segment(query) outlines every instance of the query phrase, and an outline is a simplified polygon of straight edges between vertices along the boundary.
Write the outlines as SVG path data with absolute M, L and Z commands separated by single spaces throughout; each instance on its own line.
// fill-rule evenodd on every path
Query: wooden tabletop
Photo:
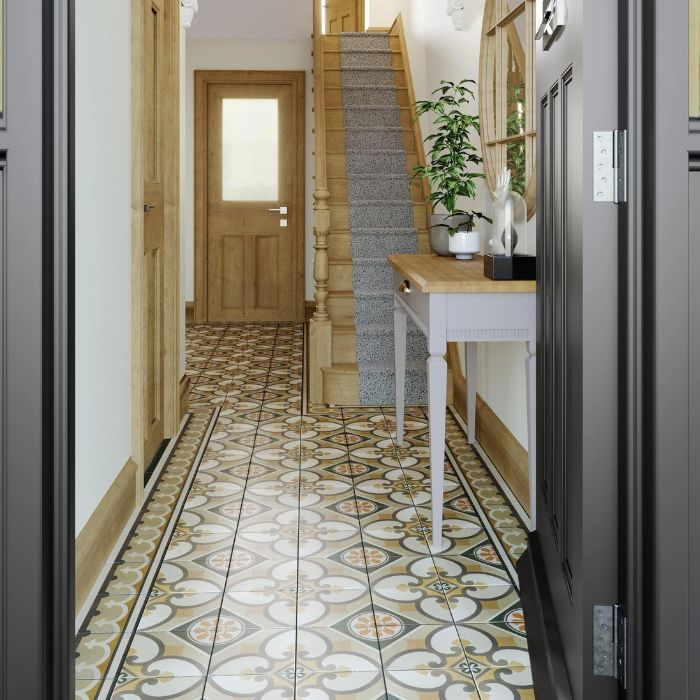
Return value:
M 484 276 L 484 261 L 482 256 L 476 256 L 471 260 L 458 260 L 453 257 L 443 257 L 431 254 L 390 255 L 388 261 L 398 272 L 411 282 L 412 287 L 421 292 L 432 293 L 536 293 L 536 282 L 527 280 L 503 281 L 494 281 Z

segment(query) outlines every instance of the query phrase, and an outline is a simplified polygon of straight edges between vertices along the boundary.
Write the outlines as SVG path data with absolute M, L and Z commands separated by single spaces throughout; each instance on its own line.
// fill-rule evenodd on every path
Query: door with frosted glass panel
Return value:
M 206 259 L 207 319 L 212 322 L 255 321 L 291 321 L 303 319 L 303 158 L 303 111 L 299 113 L 299 80 L 277 83 L 255 82 L 255 73 L 234 82 L 209 82 L 206 87 Z M 301 87 L 301 103 L 303 107 L 303 81 Z

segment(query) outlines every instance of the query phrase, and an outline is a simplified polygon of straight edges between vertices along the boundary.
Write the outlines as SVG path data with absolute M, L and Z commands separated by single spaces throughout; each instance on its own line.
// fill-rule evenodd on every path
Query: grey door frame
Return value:
M 700 259 L 700 226 L 697 222 L 700 174 L 696 169 L 700 145 L 700 125 L 689 121 L 688 70 L 688 0 L 649 0 L 647 40 L 652 56 L 647 77 L 652 84 L 653 100 L 648 104 L 654 137 L 645 143 L 652 169 L 648 184 L 647 274 L 650 284 L 648 305 L 655 311 L 650 321 L 648 370 L 653 380 L 647 402 L 647 499 L 649 506 L 647 545 L 650 551 L 647 640 L 650 660 L 649 697 L 683 700 L 700 697 L 700 679 L 694 665 L 700 657 L 700 614 L 696 600 L 700 587 L 700 443 L 700 375 L 697 362 L 700 352 L 700 287 L 698 283 L 698 263 Z
M 4 0 L 4 60 L 5 110 L 0 127 L 0 150 L 3 154 L 0 247 L 0 354 L 2 403 L 0 413 L 0 635 L 0 698 L 69 698 L 73 696 L 74 613 L 73 608 L 72 345 L 72 24 L 73 0 Z

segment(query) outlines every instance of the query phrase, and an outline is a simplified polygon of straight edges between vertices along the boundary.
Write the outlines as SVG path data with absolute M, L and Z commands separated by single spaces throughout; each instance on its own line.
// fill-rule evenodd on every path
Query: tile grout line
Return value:
M 255 434 L 248 464 L 248 471 L 241 496 L 241 505 L 232 544 L 224 589 L 222 593 L 221 602 L 213 635 L 213 640 L 208 663 L 204 677 L 204 683 L 202 693 L 202 698 L 206 692 L 206 689 L 209 682 L 211 665 L 214 656 L 220 621 L 227 592 L 228 578 L 238 536 L 243 503 L 244 502 L 250 476 L 250 470 L 254 458 L 258 433 L 264 408 L 266 390 L 269 382 L 270 371 L 274 355 L 274 348 L 276 343 L 278 331 L 276 327 L 275 338 L 268 365 L 268 371 L 265 377 L 265 388 L 263 389 Z M 228 397 L 228 393 L 235 379 L 231 379 L 224 402 Z M 252 347 L 250 343 L 246 341 L 244 355 L 248 347 Z M 240 361 L 237 364 L 236 375 L 241 366 Z
M 351 473 L 352 485 L 359 530 L 363 556 L 365 563 L 365 572 L 368 588 L 372 613 L 374 629 L 376 636 L 376 640 L 380 663 L 379 671 L 381 672 L 386 696 L 387 700 L 389 695 L 385 670 L 381 645 L 379 642 L 379 633 L 376 618 L 376 611 L 374 597 L 372 591 L 371 581 L 369 575 L 369 568 L 366 557 L 365 541 L 359 507 L 356 485 L 356 479 L 352 468 L 353 460 L 348 439 L 347 427 L 344 407 L 339 407 L 340 412 L 347 457 Z
M 474 492 L 471 486 L 459 467 L 458 463 L 447 443 L 445 449 L 445 454 L 453 469 L 458 480 L 461 484 L 473 507 L 482 527 L 496 550 L 503 566 L 507 573 L 515 589 L 519 592 L 519 585 L 518 578 L 513 565 L 501 540 L 491 523 L 480 501 Z M 427 418 L 423 410 L 426 422 Z
M 298 491 L 297 524 L 296 591 L 295 624 L 294 659 L 293 658 L 294 681 L 294 700 L 297 698 L 298 671 L 299 627 L 299 603 L 300 571 L 301 561 L 300 557 L 301 543 L 301 508 L 302 466 L 302 456 L 304 404 L 303 354 L 306 348 L 302 346 L 302 376 L 299 431 L 299 448 Z
M 154 556 L 153 564 L 143 582 L 141 591 L 148 587 L 149 594 L 156 580 L 168 548 L 171 542 L 174 531 L 206 452 L 206 448 L 218 418 L 219 409 L 215 408 L 208 427 L 194 461 L 190 472 L 172 512 L 171 517 L 160 544 Z M 111 698 L 128 650 L 137 631 L 146 604 L 145 601 L 142 607 L 136 614 L 135 623 L 133 630 L 125 630 L 113 655 L 108 670 L 114 665 L 117 656 L 121 656 L 114 678 L 104 677 L 96 697 L 102 697 L 105 681 L 111 681 L 110 688 L 106 697 Z M 124 640 L 127 636 L 130 640 L 124 646 Z M 133 616 L 134 612 L 132 609 L 129 619 Z M 148 593 L 142 597 L 148 598 Z
M 454 612 L 449 602 L 447 595 L 443 592 L 445 598 L 445 602 L 456 633 L 459 640 L 461 649 L 477 694 L 481 699 L 481 693 L 479 692 L 477 680 L 472 670 L 472 665 L 462 642 L 458 627 L 458 622 L 455 617 Z M 439 571 L 435 561 L 435 556 L 440 556 L 432 551 L 430 545 L 430 537 L 424 532 L 427 546 L 428 554 L 431 558 L 435 572 L 439 581 L 444 584 L 445 582 Z M 395 437 L 391 430 L 388 430 L 396 452 L 397 458 L 403 469 L 403 464 Z M 420 519 L 420 512 L 415 504 L 415 500 L 411 491 L 411 498 Z M 447 451 L 447 448 L 443 454 L 443 470 L 444 468 L 444 462 Z M 386 418 L 385 408 L 381 409 Z M 421 406 L 420 411 L 425 415 L 423 408 Z M 404 441 L 407 436 L 404 433 Z M 443 509 L 444 507 L 444 496 L 443 498 Z M 452 469 L 456 468 L 452 464 Z M 432 523 L 431 525 L 431 534 L 432 532 Z M 465 490 L 465 495 L 468 495 Z M 487 535 L 489 534 L 484 530 Z M 405 471 L 404 476 L 405 479 Z M 482 527 L 483 530 L 483 522 Z
M 514 512 L 519 524 L 515 529 L 519 528 L 527 532 L 528 528 L 525 521 L 529 521 L 529 517 L 523 507 L 519 502 L 497 469 L 479 443 L 475 440 L 474 444 L 470 445 L 468 441 L 466 425 L 460 415 L 452 406 L 448 406 L 449 411 L 468 444 L 472 449 L 484 467 L 489 473 L 496 486 L 510 507 Z

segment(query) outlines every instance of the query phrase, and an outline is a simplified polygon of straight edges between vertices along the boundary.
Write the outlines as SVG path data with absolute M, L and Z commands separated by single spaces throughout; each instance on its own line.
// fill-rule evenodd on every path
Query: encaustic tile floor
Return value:
M 379 408 L 337 409 L 314 415 L 303 411 L 304 328 L 293 323 L 194 326 L 188 330 L 187 351 L 193 401 L 180 435 L 153 476 L 143 509 L 135 518 L 98 591 L 79 624 L 76 653 L 77 698 L 176 698 L 184 700 L 357 698 L 361 700 L 432 698 L 487 700 L 534 697 L 523 617 L 513 565 L 524 547 L 525 530 L 479 458 L 467 444 L 459 421 L 448 410 L 445 507 L 446 551 L 434 556 L 427 547 L 430 536 L 427 420 L 422 408 L 408 409 L 406 445 L 396 447 L 394 413 Z

